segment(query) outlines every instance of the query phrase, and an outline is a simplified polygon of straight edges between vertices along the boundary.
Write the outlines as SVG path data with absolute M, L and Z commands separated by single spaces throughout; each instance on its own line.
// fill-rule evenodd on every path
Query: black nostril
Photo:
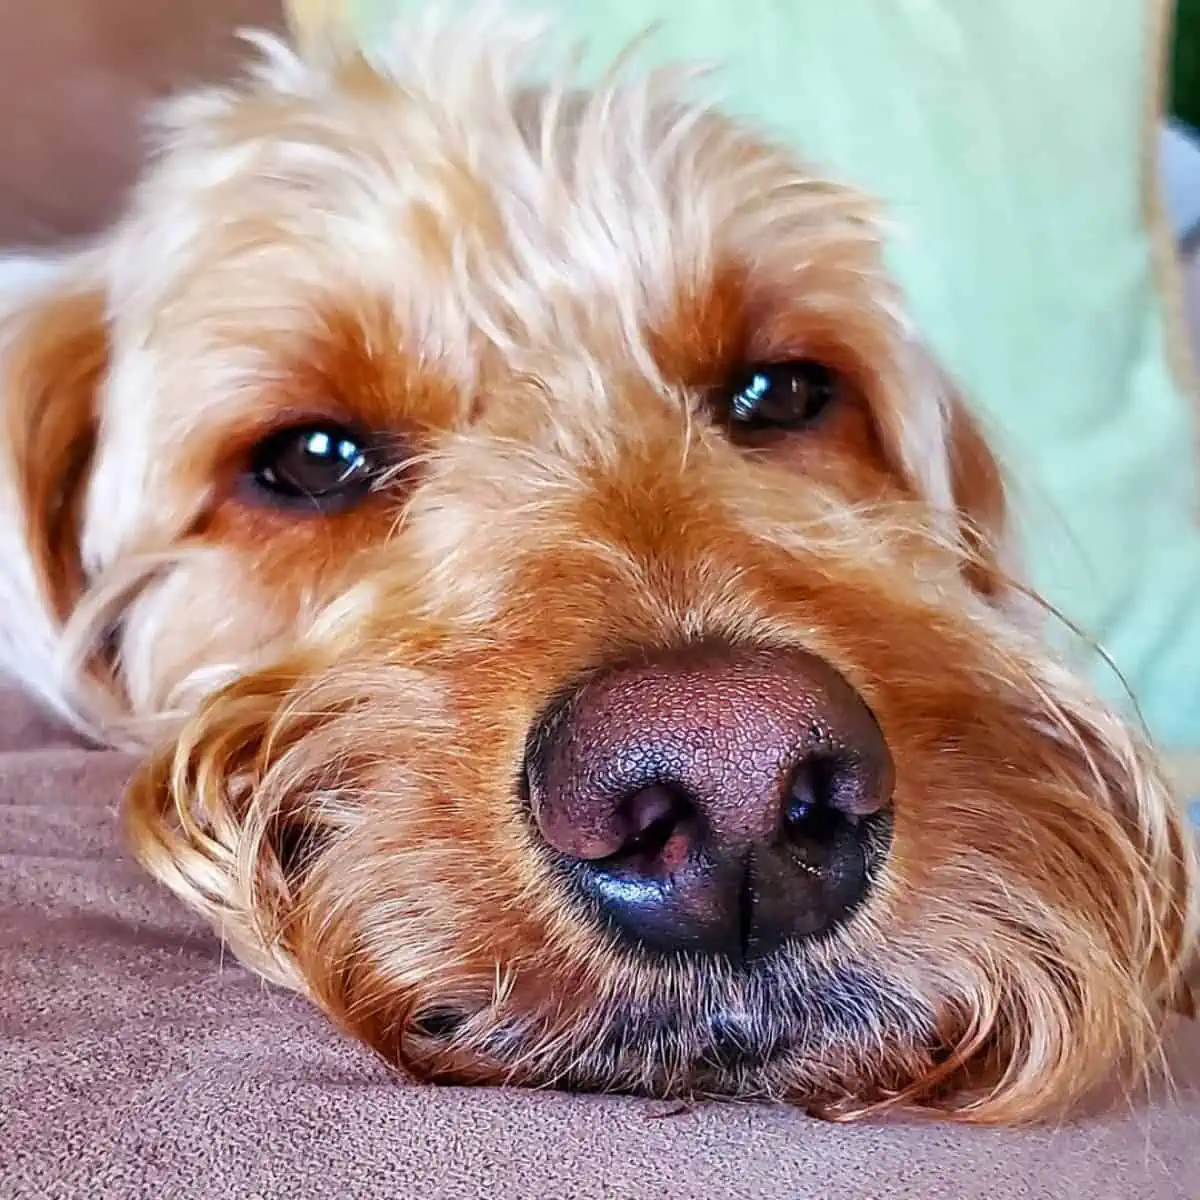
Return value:
M 789 785 L 784 813 L 785 834 L 791 841 L 809 843 L 819 846 L 833 841 L 852 819 L 841 810 L 838 800 L 845 788 L 844 775 L 848 767 L 833 754 L 815 753 L 804 759 L 795 770 Z
M 666 877 L 682 866 L 693 853 L 701 833 L 698 810 L 695 803 L 683 790 L 669 784 L 654 784 L 631 793 L 618 804 L 618 820 L 624 837 L 620 849 L 597 865 L 633 870 L 644 876 Z

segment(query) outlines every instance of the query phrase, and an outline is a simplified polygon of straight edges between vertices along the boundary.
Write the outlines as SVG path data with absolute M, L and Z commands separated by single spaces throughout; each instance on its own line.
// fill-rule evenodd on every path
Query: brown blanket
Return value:
M 266 988 L 221 954 L 217 941 L 141 875 L 120 849 L 114 812 L 129 763 L 117 756 L 74 747 L 10 696 L 0 696 L 0 1197 L 272 1197 L 643 1198 L 937 1198 L 1010 1197 L 1099 1200 L 1200 1199 L 1200 1027 L 1187 1030 L 1172 1048 L 1176 1094 L 1055 1128 L 1019 1132 L 957 1129 L 902 1121 L 836 1128 L 778 1108 L 714 1104 L 684 1115 L 664 1116 L 662 1105 L 622 1099 L 416 1087 L 391 1079 L 370 1056 L 335 1033 L 304 1002 Z

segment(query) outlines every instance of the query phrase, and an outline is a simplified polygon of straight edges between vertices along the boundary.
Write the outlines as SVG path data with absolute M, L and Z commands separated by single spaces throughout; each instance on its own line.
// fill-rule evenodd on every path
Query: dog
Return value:
M 243 80 L 173 99 L 159 116 L 159 147 L 114 229 L 26 270 L 6 288 L 0 349 L 3 529 L 4 666 L 89 736 L 143 756 L 124 813 L 136 857 L 268 980 L 298 990 L 388 1061 L 424 1080 L 788 1101 L 835 1120 L 899 1108 L 979 1123 L 1035 1121 L 1079 1103 L 1114 1071 L 1148 1069 L 1171 1013 L 1188 1011 L 1198 915 L 1195 849 L 1151 746 L 1050 651 L 1039 606 L 1021 581 L 1002 472 L 974 415 L 916 331 L 886 266 L 878 206 L 698 96 L 693 69 L 616 70 L 586 88 L 539 57 L 547 41 L 521 17 L 415 18 L 371 61 L 333 39 L 297 49 L 265 35 Z

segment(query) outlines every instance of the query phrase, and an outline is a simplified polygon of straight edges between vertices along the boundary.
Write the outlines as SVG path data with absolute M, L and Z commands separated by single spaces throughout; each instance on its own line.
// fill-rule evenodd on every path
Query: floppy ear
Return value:
M 960 574 L 976 592 L 998 608 L 1025 609 L 1005 475 L 978 416 L 959 385 L 925 341 L 906 329 L 900 354 L 901 368 L 881 383 L 892 394 L 878 406 L 878 421 L 892 465 L 911 495 L 927 505 L 941 541 L 957 548 L 961 559 Z
M 964 573 L 972 588 L 990 599 L 999 600 L 1010 584 L 1007 574 L 1010 536 L 1008 505 L 1003 474 L 974 414 L 970 410 L 957 388 L 943 373 L 947 420 L 946 443 L 951 494 L 959 517 L 960 537 L 970 557 Z
M 997 605 L 1015 600 L 1014 573 L 1018 566 L 1014 557 L 1004 474 L 978 419 L 956 382 L 926 346 L 916 345 L 908 386 L 933 401 L 912 414 L 893 433 L 911 482 L 948 519 L 943 527 L 945 535 L 956 540 L 963 554 L 962 574 L 975 591 Z
M 84 591 L 85 577 L 80 551 L 81 515 L 97 437 L 97 393 L 109 359 L 103 293 L 98 287 L 65 280 L 33 293 L 0 320 L 0 418 L 3 422 L 0 444 L 0 488 L 9 516 L 0 532 L 0 598 L 5 604 L 5 633 L 0 635 L 0 664 L 10 669 L 62 712 L 69 707 L 56 690 L 54 656 L 63 626 Z

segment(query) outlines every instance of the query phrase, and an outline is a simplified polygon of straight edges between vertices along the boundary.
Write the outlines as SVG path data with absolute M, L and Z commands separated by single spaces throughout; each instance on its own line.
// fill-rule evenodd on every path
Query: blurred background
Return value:
M 1171 55 L 1171 76 L 1169 98 L 1169 121 L 1163 142 L 1163 171 L 1168 203 L 1177 232 L 1184 243 L 1194 240 L 1200 228 L 1200 76 L 1200 0 L 1177 0 L 1174 34 Z M 1200 281 L 1189 277 L 1189 302 L 1195 318 L 1200 319 Z
M 1200 129 L 1200 0 L 1178 0 L 1176 15 L 1175 36 L 1172 57 L 1172 74 L 1171 108 L 1174 116 Z

